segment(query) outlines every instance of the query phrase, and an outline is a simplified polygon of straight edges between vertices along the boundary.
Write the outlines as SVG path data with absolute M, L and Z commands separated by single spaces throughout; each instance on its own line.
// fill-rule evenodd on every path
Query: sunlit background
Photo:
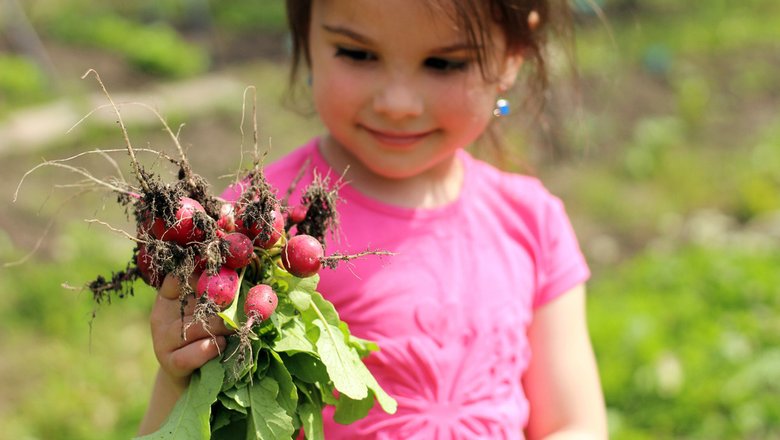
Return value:
M 553 100 L 533 123 L 544 130 L 510 130 L 509 139 L 526 166 L 564 200 L 594 272 L 589 288 L 589 319 L 607 401 L 612 439 L 780 439 L 780 87 L 780 1 L 583 0 L 574 2 L 579 78 L 556 71 L 570 92 Z M 91 153 L 63 163 L 106 179 L 129 175 L 123 136 L 95 75 L 81 76 L 93 68 L 122 112 L 133 146 L 174 152 L 174 142 L 152 110 L 158 111 L 188 152 L 194 168 L 219 191 L 246 161 L 254 145 L 252 115 L 256 112 L 258 147 L 270 161 L 319 132 L 318 122 L 285 103 L 288 46 L 282 0 L 0 0 L 0 190 L 4 201 L 0 213 L 0 305 L 0 439 L 126 439 L 133 435 L 146 406 L 156 365 L 149 338 L 147 315 L 155 292 L 139 283 L 134 296 L 95 308 L 87 292 L 68 289 L 125 267 L 132 253 L 132 242 L 94 219 L 133 233 L 133 227 L 111 194 L 89 187 L 75 170 L 52 166 L 25 173 L 46 159 L 61 159 L 96 149 L 121 151 L 104 155 Z M 171 172 L 149 153 L 141 159 L 161 173 Z

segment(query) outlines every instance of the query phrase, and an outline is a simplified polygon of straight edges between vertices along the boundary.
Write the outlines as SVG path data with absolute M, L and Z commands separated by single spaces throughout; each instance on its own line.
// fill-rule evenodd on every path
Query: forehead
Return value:
M 465 32 L 457 20 L 453 0 L 313 0 L 312 5 L 312 26 L 330 25 L 348 27 L 362 33 L 395 35 L 435 40 L 448 39 L 466 39 Z

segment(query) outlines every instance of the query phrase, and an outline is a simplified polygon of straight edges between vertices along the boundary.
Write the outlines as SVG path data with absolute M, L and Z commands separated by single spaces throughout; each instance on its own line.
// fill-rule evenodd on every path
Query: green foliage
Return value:
M 164 439 L 177 440 L 188 440 L 200 438 L 209 438 L 210 434 L 211 403 L 215 401 L 220 390 L 225 373 L 224 369 L 220 363 L 219 359 L 213 359 L 193 374 L 190 385 L 181 397 L 163 426 L 155 433 L 139 438 L 145 440 Z
M 744 159 L 748 166 L 739 168 L 736 187 L 739 197 L 735 207 L 736 214 L 739 218 L 748 219 L 780 209 L 780 129 L 777 123 L 771 125 L 760 135 L 758 140 L 747 153 Z
M 607 401 L 611 414 L 613 438 L 774 438 L 780 434 L 780 349 L 780 251 L 757 252 L 735 248 L 707 248 L 690 246 L 673 252 L 649 252 L 596 279 L 591 288 L 589 319 Z
M 780 38 L 780 2 L 766 0 L 685 2 L 670 0 L 604 0 L 607 24 L 591 18 L 578 27 L 577 61 L 585 80 L 582 94 L 594 93 L 581 119 L 590 123 L 586 137 L 593 148 L 572 174 L 572 163 L 553 164 L 550 175 L 570 188 L 563 192 L 574 220 L 593 223 L 637 256 L 597 269 L 590 289 L 589 318 L 610 412 L 610 424 L 614 439 L 699 438 L 778 438 L 780 370 L 778 252 L 688 247 L 665 252 L 638 247 L 657 234 L 664 215 L 682 217 L 701 208 L 716 209 L 743 222 L 780 210 L 780 124 L 775 113 L 778 89 L 776 43 Z M 4 293 L 0 317 L 8 330 L 1 341 L 4 377 L 0 423 L 7 438 L 127 439 L 133 436 L 147 403 L 157 365 L 148 340 L 148 311 L 155 292 L 141 285 L 135 297 L 99 309 L 90 329 L 93 308 L 89 296 L 61 289 L 60 282 L 79 284 L 124 265 L 132 246 L 120 237 L 88 231 L 79 223 L 57 239 L 55 255 L 0 272 L 0 288 Z M 131 61 L 134 50 L 151 52 L 138 66 L 179 64 L 183 65 L 151 68 L 195 71 L 187 43 L 173 31 L 191 23 L 195 3 L 172 0 L 123 2 L 119 0 L 38 0 L 23 3 L 37 28 L 61 44 L 75 43 L 117 53 Z M 286 67 L 269 65 L 259 69 L 246 67 L 230 71 L 257 88 L 261 124 L 274 136 L 274 156 L 319 130 L 286 112 L 275 111 Z M 207 16 L 214 32 L 227 37 L 252 30 L 281 30 L 281 0 L 242 1 L 210 1 Z M 0 55 L 0 107 L 41 99 L 46 89 L 39 71 L 27 60 Z M 299 376 L 315 383 L 323 365 L 312 359 L 316 349 L 303 326 L 294 328 L 274 348 L 289 354 Z M 302 425 L 312 434 L 321 426 L 320 399 L 301 384 L 298 405 Z M 237 391 L 219 401 L 223 408 L 240 412 L 252 398 Z M 310 301 L 310 285 L 290 285 L 290 297 L 301 308 Z M 116 132 L 109 135 L 86 140 L 89 145 L 116 144 Z M 0 235 L 0 256 L 9 261 L 10 238 Z M 361 410 L 346 404 L 340 416 L 351 418 Z M 593 93 L 589 87 L 600 79 L 606 84 Z M 144 139 L 149 133 L 131 133 L 133 139 Z M 144 24 L 163 21 L 169 26 Z M 234 432 L 221 431 L 225 439 Z
M 641 120 L 635 125 L 632 139 L 625 152 L 625 168 L 630 177 L 637 178 L 649 178 L 657 175 L 663 165 L 666 158 L 672 149 L 681 147 L 685 140 L 680 121 L 676 118 L 665 117 L 661 118 L 649 118 Z
M 281 31 L 285 29 L 286 24 L 285 5 L 283 0 L 270 0 L 249 2 L 241 0 L 220 0 L 213 5 L 212 10 L 215 21 L 220 28 L 231 29 L 238 32 L 257 31 Z
M 53 254 L 47 259 L 32 259 L 21 265 L 0 269 L 0 288 L 4 293 L 0 316 L 5 331 L 1 344 L 4 371 L 10 372 L 3 385 L 3 405 L 0 409 L 0 424 L 3 438 L 75 438 L 87 440 L 126 439 L 134 435 L 147 404 L 157 364 L 148 339 L 148 312 L 156 292 L 140 284 L 134 297 L 122 299 L 116 304 L 95 308 L 88 291 L 74 291 L 63 288 L 63 283 L 79 286 L 101 274 L 122 268 L 131 257 L 133 245 L 125 239 L 102 230 L 91 229 L 81 222 L 66 227 L 61 237 L 48 236 L 46 241 L 54 241 Z M 0 253 L 3 262 L 13 261 L 20 257 L 10 246 L 1 246 Z
M 270 280 L 263 280 L 275 286 L 275 291 L 279 296 L 279 305 L 270 319 L 263 322 L 255 334 L 249 335 L 245 341 L 238 335 L 231 335 L 222 358 L 213 360 L 203 367 L 178 402 L 167 420 L 158 431 L 141 439 L 185 439 L 238 438 L 275 440 L 289 438 L 302 427 L 307 427 L 307 439 L 322 439 L 321 418 L 312 417 L 314 413 L 320 413 L 326 402 L 336 406 L 335 419 L 341 423 L 351 423 L 366 416 L 376 400 L 386 412 L 395 413 L 396 401 L 385 393 L 362 362 L 360 355 L 377 346 L 351 336 L 347 326 L 340 319 L 332 304 L 315 291 L 319 279 L 317 275 L 303 279 L 296 278 L 272 263 Z M 235 306 L 256 281 L 244 281 L 232 307 L 222 315 L 230 324 L 244 322 L 248 319 Z
M 0 113 L 17 106 L 27 105 L 41 101 L 46 97 L 47 88 L 46 78 L 35 63 L 21 56 L 9 54 L 0 54 Z
M 235 0 L 142 0 L 129 2 L 121 0 L 69 0 L 65 2 L 58 0 L 37 0 L 34 5 L 27 6 L 31 11 L 34 18 L 49 18 L 59 15 L 66 14 L 73 9 L 118 15 L 137 22 L 152 21 L 163 21 L 179 27 L 196 26 L 215 26 L 220 32 L 225 33 L 264 30 L 278 31 L 284 29 L 286 21 L 284 0 L 259 0 L 255 1 Z
M 142 71 L 157 75 L 176 78 L 189 76 L 204 72 L 209 65 L 209 55 L 203 48 L 187 42 L 170 26 L 160 22 L 146 25 L 111 14 L 95 15 L 87 15 L 70 13 L 59 16 L 48 29 L 51 33 L 66 42 L 94 47 L 116 53 L 126 58 L 129 63 Z

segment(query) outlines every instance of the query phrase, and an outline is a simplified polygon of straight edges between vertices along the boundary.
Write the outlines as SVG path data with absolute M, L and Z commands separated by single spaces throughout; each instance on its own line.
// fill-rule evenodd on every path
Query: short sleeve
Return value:
M 551 195 L 544 203 L 540 242 L 540 252 L 537 270 L 537 277 L 538 283 L 533 305 L 537 308 L 547 303 L 576 286 L 586 281 L 590 276 L 590 271 L 577 239 L 569 218 L 560 199 Z

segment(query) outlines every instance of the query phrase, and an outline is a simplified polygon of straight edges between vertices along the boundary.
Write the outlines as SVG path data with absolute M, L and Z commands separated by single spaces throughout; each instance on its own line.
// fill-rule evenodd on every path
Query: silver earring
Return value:
M 509 101 L 503 98 L 497 99 L 495 107 L 493 111 L 494 116 L 499 117 L 505 116 L 509 115 L 511 111 Z

